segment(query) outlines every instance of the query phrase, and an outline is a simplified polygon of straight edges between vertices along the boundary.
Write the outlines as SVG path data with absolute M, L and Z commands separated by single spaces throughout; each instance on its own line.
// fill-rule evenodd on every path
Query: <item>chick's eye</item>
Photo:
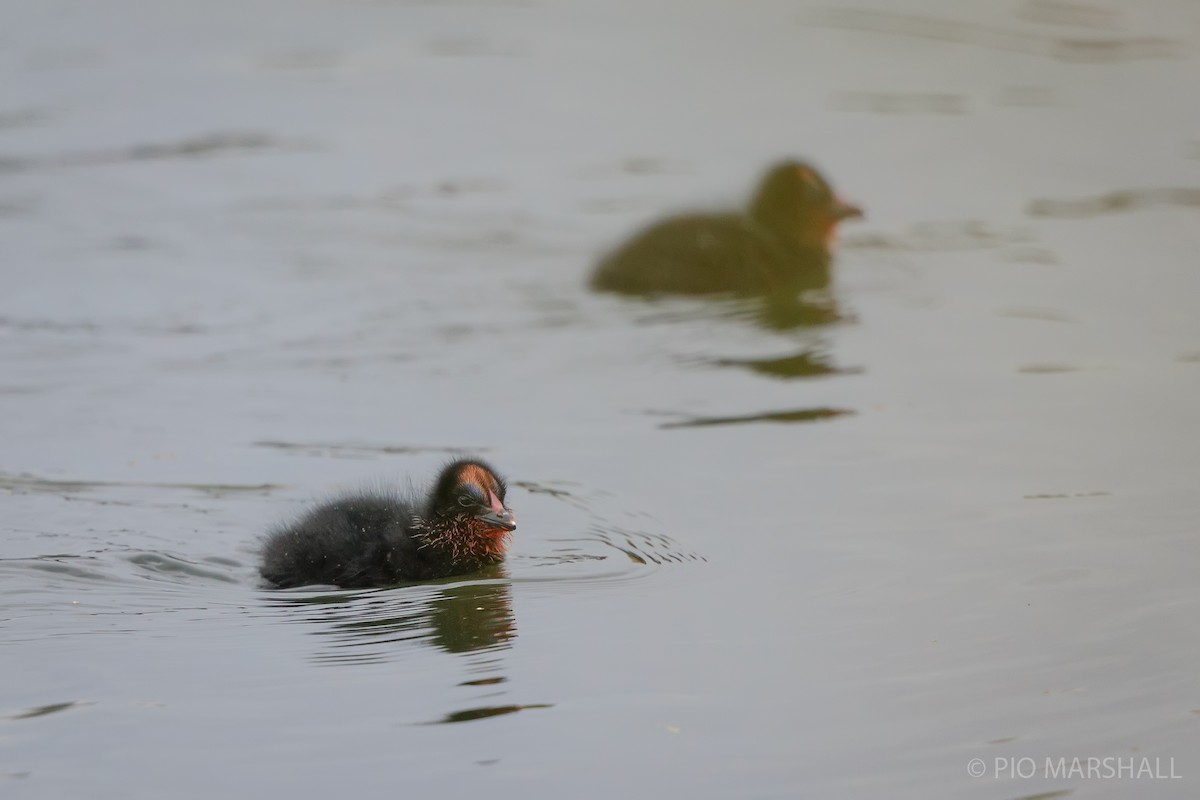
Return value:
M 464 507 L 470 507 L 476 503 L 470 496 L 466 495 L 459 496 L 457 501 L 459 506 Z

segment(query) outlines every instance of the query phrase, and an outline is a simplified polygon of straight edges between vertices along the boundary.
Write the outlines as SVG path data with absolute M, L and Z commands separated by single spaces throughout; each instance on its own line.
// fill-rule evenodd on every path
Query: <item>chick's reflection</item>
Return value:
M 432 642 L 447 652 L 462 653 L 508 645 L 509 640 L 515 637 L 515 623 L 512 611 L 511 588 L 508 583 L 491 584 L 470 584 L 443 589 L 442 596 L 432 603 L 429 620 L 432 631 Z
M 516 634 L 510 587 L 501 568 L 488 570 L 489 579 L 442 585 L 419 585 L 386 590 L 347 594 L 329 594 L 299 598 L 280 596 L 271 597 L 273 602 L 304 606 L 305 612 L 297 620 L 309 625 L 318 623 L 312 632 L 325 640 L 315 659 L 324 662 L 347 663 L 378 663 L 397 657 L 410 647 L 431 645 L 446 652 L 459 654 L 509 647 Z

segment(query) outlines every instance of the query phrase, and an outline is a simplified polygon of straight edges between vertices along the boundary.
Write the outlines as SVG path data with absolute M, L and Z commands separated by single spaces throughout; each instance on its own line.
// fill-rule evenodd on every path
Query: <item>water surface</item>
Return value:
M 1130 7 L 1050 0 L 965 6 L 924 0 L 874 6 L 771 2 L 218 2 L 192 8 L 133 0 L 97 7 L 53 0 L 0 10 L 0 60 L 12 79 L 0 105 L 0 576 L 0 792 L 11 797 L 413 796 L 726 797 L 1194 797 L 1200 776 L 1197 485 L 1200 469 L 1200 321 L 1197 13 L 1185 1 Z M 784 309 L 747 301 L 634 301 L 588 294 L 585 276 L 599 253 L 656 215 L 739 203 L 761 167 L 781 156 L 811 157 L 870 219 L 845 231 L 832 297 Z M 268 590 L 256 580 L 257 536 L 328 492 L 373 481 L 422 481 L 459 453 L 479 453 L 508 474 L 520 528 L 503 567 L 457 580 L 380 590 Z M 1045 758 L 1171 757 L 1179 779 L 1124 781 L 1043 776 Z M 993 774 L 997 759 L 1037 761 L 1033 778 Z

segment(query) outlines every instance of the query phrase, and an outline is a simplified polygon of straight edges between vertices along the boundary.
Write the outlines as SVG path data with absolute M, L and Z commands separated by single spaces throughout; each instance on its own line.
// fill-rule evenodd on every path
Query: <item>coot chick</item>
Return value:
M 643 230 L 603 259 L 592 276 L 591 285 L 594 290 L 643 295 L 732 293 L 760 295 L 824 288 L 829 284 L 830 247 L 836 227 L 842 220 L 864 216 L 862 210 L 839 199 L 817 169 L 803 162 L 788 159 L 771 167 L 761 180 L 747 212 L 732 214 L 690 214 L 666 219 Z
M 477 460 L 458 460 L 443 468 L 425 501 L 392 491 L 366 491 L 342 496 L 317 507 L 293 524 L 278 528 L 269 535 L 264 544 L 261 574 L 266 580 L 282 588 L 316 584 L 331 584 L 343 587 L 372 587 L 469 573 L 502 560 L 510 534 L 516 527 L 514 515 L 505 505 L 506 484 L 489 465 Z

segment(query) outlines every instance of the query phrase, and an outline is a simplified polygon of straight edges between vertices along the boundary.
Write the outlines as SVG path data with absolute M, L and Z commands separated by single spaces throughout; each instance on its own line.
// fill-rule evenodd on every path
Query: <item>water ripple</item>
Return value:
M 1160 187 L 1128 190 L 1118 190 L 1097 196 L 1075 199 L 1038 199 L 1030 203 L 1027 212 L 1031 217 L 1076 218 L 1091 217 L 1114 213 L 1130 212 L 1142 208 L 1168 206 L 1191 208 L 1200 207 L 1200 187 Z
M 211 496 L 220 496 L 232 493 L 267 493 L 283 487 L 275 484 L 223 484 L 126 481 L 82 480 L 52 479 L 24 473 L 14 475 L 0 473 L 0 489 L 18 493 L 42 492 L 56 494 L 72 494 L 96 489 L 115 488 L 129 488 L 179 490 L 199 492 Z
M 1112 35 L 1077 37 L 1055 37 L 1013 29 L 933 16 L 862 9 L 827 8 L 811 16 L 806 22 L 812 26 L 885 34 L 922 40 L 929 40 L 1046 57 L 1068 62 L 1097 64 L 1177 58 L 1186 54 L 1183 41 L 1161 36 L 1118 37 Z

